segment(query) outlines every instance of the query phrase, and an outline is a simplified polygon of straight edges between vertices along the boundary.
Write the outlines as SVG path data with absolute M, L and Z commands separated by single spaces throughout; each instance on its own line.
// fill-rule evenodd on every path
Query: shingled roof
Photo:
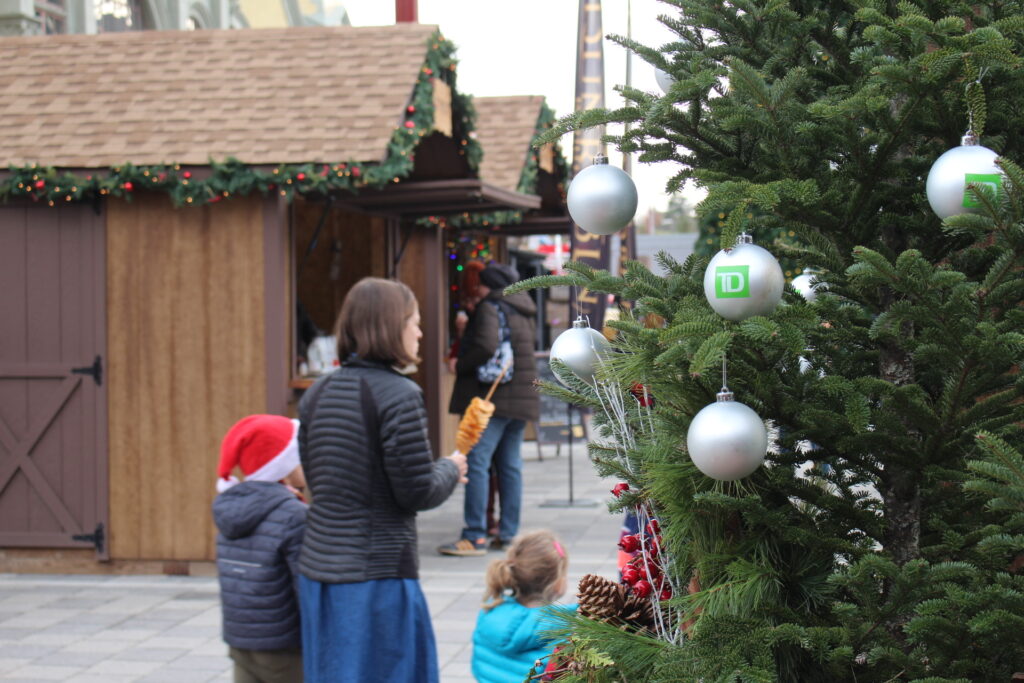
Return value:
M 508 96 L 504 97 L 474 97 L 473 102 L 477 113 L 475 135 L 484 152 L 479 171 L 482 180 L 506 190 L 517 191 L 523 169 L 531 152 L 530 145 L 536 132 L 536 127 L 544 100 L 544 96 Z
M 249 164 L 356 161 L 382 161 L 393 129 L 400 121 L 427 53 L 428 41 L 437 27 L 417 23 L 381 27 L 316 27 L 206 31 L 154 31 L 0 39 L 0 165 L 43 165 L 96 168 L 131 162 L 138 165 L 174 162 L 199 165 L 233 156 Z M 520 156 L 526 153 L 526 141 L 519 145 Z M 528 121 L 531 135 L 535 116 Z

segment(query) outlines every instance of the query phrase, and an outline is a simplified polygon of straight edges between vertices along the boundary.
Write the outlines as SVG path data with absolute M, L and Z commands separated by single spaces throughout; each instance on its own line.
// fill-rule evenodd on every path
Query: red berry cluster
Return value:
M 653 519 L 648 522 L 643 532 L 633 535 L 623 537 L 618 545 L 623 551 L 637 553 L 622 570 L 622 579 L 639 598 L 648 597 L 656 592 L 660 600 L 669 600 L 673 594 L 667 578 L 662 574 L 660 559 L 663 542 L 660 532 L 660 526 L 657 520 Z
M 641 407 L 653 407 L 655 402 L 654 398 L 642 383 L 636 382 L 631 385 L 630 390 L 631 395 L 635 398 Z

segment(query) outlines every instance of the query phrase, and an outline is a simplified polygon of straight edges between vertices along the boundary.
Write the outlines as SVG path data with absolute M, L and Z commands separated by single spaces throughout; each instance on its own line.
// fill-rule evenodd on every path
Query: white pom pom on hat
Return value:
M 231 473 L 238 466 L 247 480 L 275 482 L 284 478 L 300 464 L 297 440 L 299 421 L 276 415 L 257 414 L 248 416 L 237 422 L 227 433 L 222 441 L 217 487 L 221 493 L 239 482 Z

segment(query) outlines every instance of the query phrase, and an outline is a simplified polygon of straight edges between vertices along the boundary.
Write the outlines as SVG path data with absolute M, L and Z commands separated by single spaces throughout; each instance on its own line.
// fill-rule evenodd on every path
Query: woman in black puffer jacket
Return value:
M 368 277 L 355 285 L 346 296 L 335 329 L 342 366 L 310 387 L 300 404 L 299 451 L 312 499 L 300 560 L 300 589 L 304 667 L 307 682 L 331 681 L 431 682 L 439 680 L 436 650 L 429 614 L 419 583 L 415 513 L 444 503 L 466 471 L 465 457 L 458 453 L 436 460 L 431 456 L 421 389 L 397 371 L 416 362 L 420 336 L 418 307 L 412 292 L 402 283 Z

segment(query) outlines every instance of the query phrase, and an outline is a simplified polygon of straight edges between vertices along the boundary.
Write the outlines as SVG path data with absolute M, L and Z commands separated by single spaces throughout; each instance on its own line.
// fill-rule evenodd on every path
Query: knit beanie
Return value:
M 504 264 L 492 263 L 482 270 L 479 277 L 482 284 L 493 290 L 502 290 L 518 281 L 519 275 L 517 271 L 510 266 Z
M 257 414 L 248 416 L 237 422 L 227 433 L 222 441 L 217 487 L 221 493 L 239 482 L 231 473 L 236 466 L 240 468 L 246 480 L 278 482 L 300 465 L 297 440 L 299 421 L 276 415 Z

